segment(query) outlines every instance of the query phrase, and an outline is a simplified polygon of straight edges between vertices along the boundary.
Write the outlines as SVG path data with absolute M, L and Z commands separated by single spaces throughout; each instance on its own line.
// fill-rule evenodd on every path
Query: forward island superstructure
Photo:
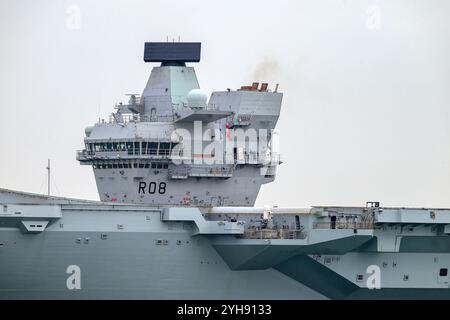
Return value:
M 194 68 L 186 66 L 186 62 L 200 62 L 200 43 L 146 43 L 144 57 L 145 62 L 159 62 L 162 66 L 154 67 L 141 96 L 131 95 L 128 104 L 119 104 L 109 121 L 102 121 L 86 129 L 85 149 L 78 153 L 78 161 L 93 166 L 99 194 L 101 200 L 111 202 L 141 203 L 153 205 L 232 206 L 250 206 L 254 204 L 261 185 L 273 181 L 279 161 L 278 154 L 272 152 L 270 145 L 272 134 L 280 113 L 282 93 L 269 91 L 267 83 L 243 86 L 238 90 L 213 92 L 208 103 L 206 94 L 200 89 Z

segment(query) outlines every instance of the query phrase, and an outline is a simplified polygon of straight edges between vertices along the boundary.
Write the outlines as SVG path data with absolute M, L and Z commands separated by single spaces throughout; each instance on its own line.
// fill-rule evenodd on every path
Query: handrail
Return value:
M 333 222 L 329 221 L 327 222 L 315 222 L 313 225 L 313 229 L 373 229 L 373 223 L 372 221 L 360 222 Z
M 139 114 L 110 114 L 107 120 L 103 119 L 99 119 L 99 124 L 112 124 L 119 123 L 140 122 L 173 122 L 177 119 L 174 115 L 160 116 L 162 115 L 156 116 L 151 116 L 144 114 L 144 115 L 137 113 Z M 121 120 L 122 121 L 116 121 L 116 116 Z
M 305 239 L 307 234 L 303 230 L 291 229 L 260 229 L 258 230 L 246 230 L 241 237 L 248 239 L 292 239 L 290 240 L 297 239 Z
M 162 154 L 137 154 L 125 152 L 114 152 L 116 153 L 108 152 L 103 152 L 81 151 L 77 151 L 76 155 L 78 160 L 83 159 L 81 158 L 92 160 L 92 159 L 115 160 L 122 160 L 127 159 L 125 160 L 136 159 L 172 159 L 170 154 L 166 155 Z
M 98 151 L 85 150 L 77 150 L 77 159 L 82 158 L 94 158 L 96 157 L 103 158 L 106 156 L 116 156 L 122 158 L 160 159 L 190 160 L 193 159 L 188 156 L 181 156 L 172 154 L 172 150 L 168 149 L 151 149 L 151 153 L 148 149 L 146 152 L 142 152 L 142 149 L 138 148 L 129 148 L 131 149 L 122 150 L 106 149 Z M 251 162 L 247 160 L 245 163 L 248 164 L 265 164 L 265 161 Z M 115 160 L 112 157 L 108 159 Z

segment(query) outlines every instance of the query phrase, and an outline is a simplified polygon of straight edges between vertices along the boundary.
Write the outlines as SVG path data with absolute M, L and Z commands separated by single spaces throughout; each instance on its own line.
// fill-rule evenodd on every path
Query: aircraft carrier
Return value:
M 185 64 L 200 62 L 201 43 L 145 42 L 144 62 L 161 64 L 153 68 L 142 95 L 130 95 L 127 104 L 117 104 L 111 117 L 85 129 L 85 148 L 76 154 L 78 162 L 93 167 L 100 201 L 79 200 L 0 189 L 0 299 L 331 299 L 449 299 L 450 295 L 448 270 L 450 263 L 450 209 L 381 207 L 378 202 L 368 202 L 362 207 L 315 206 L 308 208 L 253 207 L 261 185 L 274 181 L 280 160 L 276 146 L 277 134 L 275 128 L 281 109 L 282 95 L 277 86 L 270 88 L 268 83 L 254 83 L 232 90 L 213 92 L 209 99 L 200 88 L 194 68 Z

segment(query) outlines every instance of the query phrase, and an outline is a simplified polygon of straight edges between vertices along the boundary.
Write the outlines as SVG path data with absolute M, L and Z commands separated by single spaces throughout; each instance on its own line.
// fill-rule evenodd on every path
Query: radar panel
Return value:
M 200 62 L 201 43 L 199 42 L 146 42 L 144 52 L 144 62 L 160 62 L 163 64 L 173 63 L 178 64 L 183 64 L 186 62 Z

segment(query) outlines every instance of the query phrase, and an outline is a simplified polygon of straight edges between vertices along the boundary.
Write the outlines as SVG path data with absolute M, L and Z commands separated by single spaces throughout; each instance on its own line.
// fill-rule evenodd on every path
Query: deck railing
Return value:
M 362 222 L 333 222 L 327 221 L 329 222 L 315 222 L 313 225 L 313 229 L 373 229 L 373 223 L 372 221 Z
M 247 239 L 306 239 L 306 232 L 301 230 L 271 229 L 261 229 L 259 230 L 247 230 L 243 232 L 242 238 Z

